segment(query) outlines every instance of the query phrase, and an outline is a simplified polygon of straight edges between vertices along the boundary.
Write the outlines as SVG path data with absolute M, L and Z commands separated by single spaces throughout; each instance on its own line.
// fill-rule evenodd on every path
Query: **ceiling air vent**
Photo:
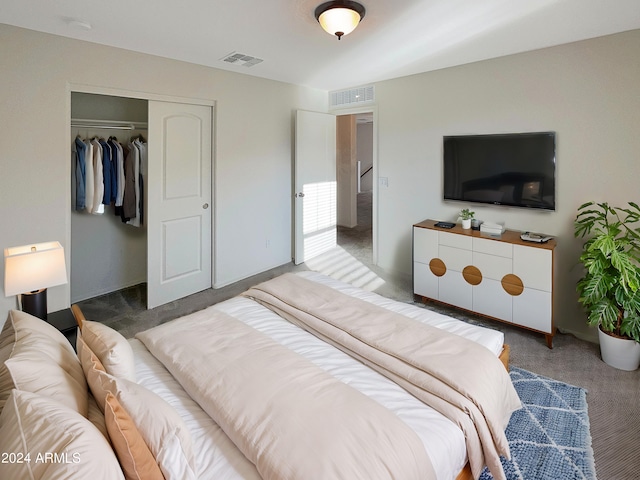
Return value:
M 375 90 L 373 85 L 360 87 L 351 89 L 329 92 L 329 99 L 330 107 L 340 107 L 357 105 L 367 103 L 375 102 Z
M 262 59 L 255 57 L 240 53 L 233 52 L 225 56 L 221 60 L 227 63 L 247 67 L 251 67 L 264 61 Z

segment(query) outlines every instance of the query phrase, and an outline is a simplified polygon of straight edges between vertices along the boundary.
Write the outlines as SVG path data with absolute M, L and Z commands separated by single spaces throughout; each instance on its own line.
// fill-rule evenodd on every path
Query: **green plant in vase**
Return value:
M 586 238 L 580 258 L 586 272 L 576 285 L 580 302 L 588 314 L 588 324 L 599 327 L 602 332 L 610 336 L 633 340 L 640 353 L 640 227 L 640 209 L 636 203 L 630 202 L 627 208 L 613 207 L 606 203 L 589 202 L 580 206 L 574 224 L 574 233 L 576 237 Z M 600 337 L 602 347 L 604 338 Z
M 467 229 L 471 228 L 471 220 L 474 218 L 475 212 L 471 211 L 467 208 L 460 211 L 459 215 L 459 219 L 460 217 L 462 221 L 462 227 L 463 229 Z

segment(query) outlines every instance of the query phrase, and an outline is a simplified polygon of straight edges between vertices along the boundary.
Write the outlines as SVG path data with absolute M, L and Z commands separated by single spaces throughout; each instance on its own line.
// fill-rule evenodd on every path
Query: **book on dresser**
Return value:
M 491 235 L 480 231 L 462 229 L 459 225 L 449 229 L 439 228 L 436 220 L 426 220 L 413 226 L 413 286 L 415 299 L 440 302 L 494 319 L 544 334 L 547 345 L 551 349 L 555 329 L 553 318 L 553 283 L 555 238 L 542 243 L 524 242 L 519 231 L 504 230 L 500 236 Z

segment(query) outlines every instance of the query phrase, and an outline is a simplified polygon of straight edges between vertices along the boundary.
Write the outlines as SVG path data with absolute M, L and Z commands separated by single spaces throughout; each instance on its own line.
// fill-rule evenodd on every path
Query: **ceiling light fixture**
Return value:
M 315 17 L 325 31 L 332 35 L 336 35 L 339 41 L 342 36 L 351 33 L 365 16 L 365 9 L 363 5 L 354 1 L 329 1 L 318 6 L 315 11 Z

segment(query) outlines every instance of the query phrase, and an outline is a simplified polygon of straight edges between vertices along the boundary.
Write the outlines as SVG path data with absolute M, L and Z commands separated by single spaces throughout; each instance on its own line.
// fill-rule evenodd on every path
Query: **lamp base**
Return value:
M 22 311 L 23 311 L 41 319 L 46 320 L 47 318 L 47 289 L 46 288 L 35 291 L 21 294 Z

